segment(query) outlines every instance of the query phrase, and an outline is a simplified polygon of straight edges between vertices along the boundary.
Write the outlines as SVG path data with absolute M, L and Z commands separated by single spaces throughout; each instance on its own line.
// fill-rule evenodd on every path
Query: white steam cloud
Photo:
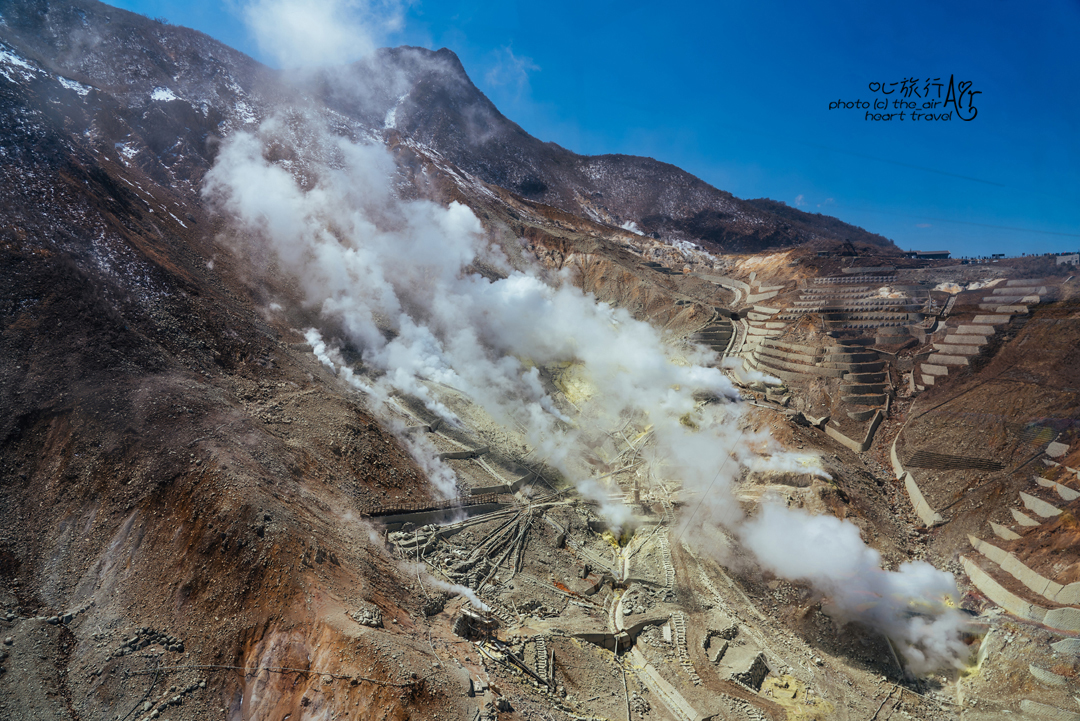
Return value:
M 294 68 L 341 64 L 368 55 L 377 48 L 385 35 L 401 28 L 403 21 L 402 3 L 396 0 L 253 0 L 242 7 L 243 18 L 261 51 L 284 68 Z
M 734 387 L 716 367 L 716 354 L 701 347 L 681 353 L 664 343 L 657 329 L 578 290 L 566 273 L 547 283 L 534 273 L 513 268 L 497 245 L 489 242 L 477 217 L 464 205 L 400 199 L 392 193 L 395 165 L 384 147 L 357 144 L 318 129 L 310 117 L 268 120 L 254 133 L 236 133 L 224 143 L 204 186 L 204 194 L 257 248 L 268 248 L 282 269 L 297 279 L 308 303 L 318 310 L 321 328 L 306 332 L 317 357 L 347 382 L 367 393 L 376 412 L 396 394 L 410 395 L 453 424 L 458 419 L 430 389 L 435 382 L 462 391 L 505 429 L 516 429 L 538 458 L 577 482 L 580 492 L 597 500 L 615 526 L 628 522 L 631 514 L 601 478 L 622 467 L 596 450 L 619 428 L 651 429 L 651 440 L 636 451 L 647 460 L 654 481 L 680 481 L 700 499 L 701 519 L 733 530 L 767 567 L 786 578 L 806 580 L 825 592 L 843 613 L 887 632 L 916 670 L 951 664 L 961 655 L 959 615 L 942 605 L 941 598 L 955 591 L 951 577 L 925 564 L 907 564 L 896 572 L 883 571 L 877 553 L 863 544 L 855 526 L 830 518 L 766 506 L 757 518 L 747 523 L 731 491 L 740 470 L 771 454 L 764 466 L 825 475 L 803 456 L 780 455 L 767 434 L 746 430 Z M 304 183 L 268 158 L 270 148 L 290 145 L 295 122 L 307 123 L 322 159 L 307 159 Z M 420 434 L 401 436 L 443 496 L 456 494 L 454 476 Z M 586 392 L 574 399 L 574 417 L 559 411 L 540 370 L 573 367 Z M 360 369 L 349 368 L 337 345 L 323 337 L 338 338 L 360 352 Z M 496 271 L 494 280 L 470 270 L 480 264 Z M 700 392 L 721 402 L 702 402 Z
M 452 594 L 464 596 L 475 609 L 486 612 L 490 611 L 490 607 L 480 599 L 472 589 L 462 585 L 458 584 L 449 583 L 433 577 L 429 575 L 427 578 L 427 583 L 434 587 Z
M 810 516 L 804 512 L 790 509 L 774 502 L 763 503 L 758 515 L 741 527 L 740 538 L 764 567 L 784 578 L 808 582 L 827 595 L 834 610 L 847 620 L 859 621 L 883 631 L 901 650 L 909 667 L 918 674 L 948 666 L 960 667 L 969 650 L 961 639 L 965 624 L 962 614 L 947 605 L 944 599 L 956 595 L 955 583 L 951 575 L 923 562 L 903 563 L 896 572 L 882 570 L 880 553 L 862 543 L 857 525 L 829 516 Z

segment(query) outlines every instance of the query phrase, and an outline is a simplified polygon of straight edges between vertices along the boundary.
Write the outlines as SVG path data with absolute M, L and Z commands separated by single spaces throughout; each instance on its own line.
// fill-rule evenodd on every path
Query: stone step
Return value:
M 859 395 L 846 395 L 841 397 L 842 402 L 854 405 L 871 406 L 883 405 L 887 397 L 883 394 L 861 394 Z
M 933 348 L 938 351 L 951 355 L 973 356 L 979 354 L 981 348 L 976 345 L 959 345 L 947 343 L 934 343 Z
M 1008 528 L 994 522 L 990 523 L 992 529 L 996 535 L 1004 540 L 1016 540 L 1022 537 L 1021 536 Z
M 788 352 L 801 353 L 813 356 L 819 352 L 820 347 L 814 346 L 790 343 L 773 340 L 765 340 L 763 345 L 769 347 L 774 348 Z
M 1039 278 L 1035 279 L 1018 279 L 1008 280 L 1005 285 L 1008 287 L 1015 286 L 1029 286 L 1044 285 L 1047 281 L 1043 278 Z
M 884 393 L 886 385 L 880 384 L 840 384 L 840 393 L 857 394 L 877 394 Z
M 1021 526 L 1030 527 L 1041 525 L 1040 522 L 1035 520 L 1016 509 L 1010 509 L 1010 511 L 1013 516 L 1015 521 Z
M 1046 286 L 1031 285 L 1027 286 L 1010 286 L 1003 288 L 995 288 L 991 291 L 993 295 L 1005 295 L 1009 294 L 1018 295 L 1044 295 L 1048 292 Z
M 780 335 L 780 331 L 773 329 L 761 328 L 750 326 L 747 330 L 747 334 L 751 336 L 776 336 Z
M 782 350 L 764 344 L 756 351 L 761 355 L 777 358 L 794 362 L 804 363 L 811 365 L 815 365 L 815 358 L 814 356 L 798 352 L 791 352 Z
M 1022 492 L 1018 493 L 1026 508 L 1044 518 L 1051 518 L 1059 515 L 1063 512 L 1053 505 L 1038 498 Z
M 948 367 L 941 365 L 937 365 L 924 362 L 921 366 L 921 371 L 925 374 L 933 376 L 942 376 L 948 374 Z
M 956 329 L 956 333 L 962 335 L 978 335 L 987 336 L 995 334 L 997 329 L 992 326 L 988 325 L 960 324 Z
M 999 325 L 1007 323 L 1011 320 L 1011 315 L 976 315 L 973 321 L 976 324 L 980 324 Z
M 879 356 L 875 353 L 833 353 L 825 355 L 822 359 L 823 362 L 840 363 L 857 363 L 874 362 L 879 360 Z
M 1011 295 L 1009 296 L 994 296 L 984 297 L 981 299 L 983 304 L 995 304 L 999 306 L 1013 304 L 1024 304 L 1031 305 L 1041 303 L 1041 296 L 1037 295 L 1031 295 L 1021 296 Z
M 943 342 L 944 344 L 969 346 L 976 347 L 980 347 L 988 342 L 986 336 L 975 334 L 957 334 L 953 333 L 946 336 Z
M 930 375 L 922 374 L 922 378 L 924 386 L 934 385 L 935 381 L 935 376 Z
M 937 353 L 930 355 L 927 359 L 928 362 L 935 365 L 956 366 L 965 366 L 969 364 L 969 360 L 966 356 L 956 355 L 948 355 Z
M 877 409 L 869 409 L 865 410 L 847 411 L 846 414 L 850 419 L 860 422 L 869 421 L 879 410 Z
M 991 310 L 997 313 L 1001 313 L 1018 314 L 1022 315 L 1029 313 L 1027 305 L 1000 305 L 996 306 L 990 305 L 988 306 L 980 306 L 981 309 L 986 310 Z
M 886 380 L 885 373 L 855 373 L 847 372 L 842 376 L 845 381 L 860 383 L 881 383 Z
M 1077 491 L 1055 481 L 1037 476 L 1033 478 L 1039 486 L 1054 489 L 1063 500 L 1068 501 L 1073 501 L 1080 497 L 1080 492 Z
M 835 368 L 857 373 L 874 372 L 880 371 L 884 369 L 885 365 L 884 361 L 877 361 L 865 363 L 846 363 L 824 362 L 820 364 L 822 367 Z

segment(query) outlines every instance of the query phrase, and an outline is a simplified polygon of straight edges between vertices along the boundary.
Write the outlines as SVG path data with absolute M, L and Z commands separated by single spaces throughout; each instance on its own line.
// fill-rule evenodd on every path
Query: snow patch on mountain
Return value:
M 11 75 L 13 73 L 18 76 L 23 80 L 29 80 L 41 71 L 34 67 L 8 47 L 0 43 L 0 74 L 4 75 L 8 80 L 14 83 L 20 80 Z
M 151 95 L 151 100 L 153 101 L 168 102 L 179 99 L 172 90 L 166 87 L 162 87 L 155 87 Z
M 57 79 L 62 86 L 67 89 L 75 92 L 81 96 L 86 96 L 92 88 L 76 81 L 68 79 L 59 75 Z

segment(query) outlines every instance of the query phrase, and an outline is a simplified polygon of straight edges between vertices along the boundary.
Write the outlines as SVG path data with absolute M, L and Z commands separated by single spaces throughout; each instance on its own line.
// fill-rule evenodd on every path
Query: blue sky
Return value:
M 904 249 L 950 249 L 956 256 L 1056 252 L 1080 248 L 1080 83 L 1080 3 L 1074 1 L 967 3 L 590 2 L 414 1 L 365 3 L 367 23 L 377 44 L 448 47 L 457 53 L 473 80 L 505 114 L 535 136 L 584 154 L 621 153 L 650 156 L 677 165 L 742 198 L 771 197 L 810 212 L 826 213 L 894 239 Z M 866 120 L 866 109 L 829 109 L 830 101 L 894 101 L 906 92 L 897 83 L 917 77 L 916 92 L 923 95 L 926 81 L 941 77 L 943 101 L 950 78 L 970 82 L 978 114 L 972 121 L 923 119 Z M 274 66 L 278 58 L 263 53 L 243 22 L 245 1 L 123 0 L 118 6 L 195 28 Z M 921 113 L 942 113 L 920 107 L 938 96 L 932 86 L 928 98 L 909 96 Z M 881 83 L 893 93 L 871 92 L 869 83 Z

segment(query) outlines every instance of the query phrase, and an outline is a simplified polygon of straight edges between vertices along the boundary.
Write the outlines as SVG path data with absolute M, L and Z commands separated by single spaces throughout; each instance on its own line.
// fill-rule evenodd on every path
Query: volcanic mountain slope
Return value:
M 714 250 L 749 252 L 819 240 L 857 240 L 895 251 L 892 242 L 832 219 L 802 214 L 797 219 L 759 202 L 749 203 L 713 187 L 671 165 L 646 158 L 619 155 L 582 156 L 532 137 L 505 117 L 472 83 L 452 51 L 403 47 L 382 50 L 350 67 L 304 79 L 303 86 L 333 125 L 355 137 L 394 130 L 431 149 L 476 178 L 574 214 L 617 226 L 633 222 L 643 233 L 707 244 Z M 192 30 L 167 26 L 92 2 L 51 5 L 46 2 L 0 4 L 5 21 L 0 34 L 28 57 L 81 83 L 78 91 L 96 89 L 88 104 L 107 103 L 96 123 L 82 129 L 101 146 L 111 145 L 148 170 L 159 164 L 160 180 L 197 182 L 212 156 L 212 137 L 260 120 L 298 94 L 280 75 Z

